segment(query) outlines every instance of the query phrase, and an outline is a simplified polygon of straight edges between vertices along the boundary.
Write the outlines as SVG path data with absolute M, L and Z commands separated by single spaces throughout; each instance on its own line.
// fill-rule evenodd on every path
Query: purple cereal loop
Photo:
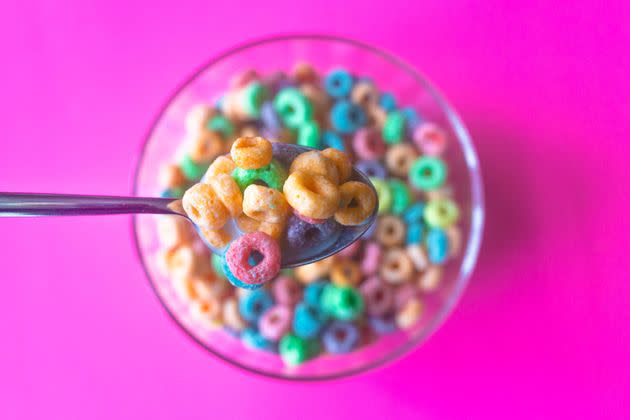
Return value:
M 309 224 L 292 214 L 289 219 L 286 236 L 287 242 L 290 249 L 295 250 L 312 247 L 316 245 L 324 239 L 328 238 L 334 234 L 337 229 L 337 225 L 333 219 L 327 219 L 324 223 L 316 224 Z

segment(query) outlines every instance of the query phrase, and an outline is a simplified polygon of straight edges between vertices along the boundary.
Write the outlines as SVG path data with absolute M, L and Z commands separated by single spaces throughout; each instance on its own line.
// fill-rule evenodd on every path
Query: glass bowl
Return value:
M 163 106 L 146 137 L 135 175 L 134 194 L 138 196 L 156 196 L 160 192 L 157 182 L 159 165 L 170 160 L 177 151 L 183 137 L 185 115 L 194 104 L 217 100 L 228 86 L 230 78 L 248 68 L 254 68 L 264 74 L 280 70 L 289 71 L 297 61 L 309 62 L 321 72 L 341 66 L 354 73 L 367 75 L 375 81 L 380 90 L 395 93 L 398 103 L 413 107 L 425 118 L 442 125 L 451 140 L 445 157 L 449 164 L 449 179 L 461 208 L 462 252 L 445 265 L 443 278 L 438 289 L 424 298 L 425 307 L 422 319 L 412 328 L 383 336 L 378 340 L 347 355 L 321 356 L 298 367 L 286 367 L 276 355 L 248 349 L 240 341 L 223 330 L 209 331 L 195 323 L 188 312 L 188 306 L 178 298 L 171 285 L 171 281 L 162 274 L 154 257 L 158 247 L 155 220 L 152 216 L 140 215 L 133 217 L 134 236 L 138 254 L 149 281 L 167 312 L 178 325 L 194 340 L 215 356 L 249 371 L 272 377 L 296 380 L 317 380 L 335 378 L 358 373 L 394 360 L 422 343 L 442 324 L 460 298 L 476 261 L 481 239 L 484 213 L 482 184 L 478 161 L 470 136 L 456 113 L 431 84 L 412 67 L 390 54 L 362 43 L 336 37 L 315 35 L 279 36 L 248 43 L 232 49 L 211 60 L 183 83 Z

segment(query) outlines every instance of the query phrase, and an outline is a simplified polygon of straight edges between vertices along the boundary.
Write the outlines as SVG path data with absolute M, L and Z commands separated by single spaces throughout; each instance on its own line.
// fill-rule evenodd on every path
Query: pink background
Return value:
M 0 261 L 3 289 L 0 295 L 0 418 L 100 419 L 123 418 L 349 418 L 628 417 L 630 318 L 630 221 L 628 120 L 630 116 L 629 68 L 630 10 L 627 2 L 576 2 L 568 9 L 549 1 L 459 2 L 423 1 L 410 8 L 409 1 L 343 2 L 240 2 L 238 8 L 203 2 L 56 1 L 7 1 L 0 12 L 0 119 L 3 128 L 0 153 L 0 190 L 80 193 L 129 194 L 140 142 L 152 118 L 174 87 L 209 57 L 244 40 L 274 33 L 314 31 L 348 36 L 380 46 L 410 61 L 432 79 L 460 112 L 477 145 L 486 182 L 487 228 L 479 262 L 464 299 L 447 322 L 424 346 L 388 367 L 342 381 L 311 384 L 286 383 L 248 375 L 209 356 L 171 322 L 151 291 L 133 251 L 129 217 L 0 220 L 0 233 L 4 236 Z

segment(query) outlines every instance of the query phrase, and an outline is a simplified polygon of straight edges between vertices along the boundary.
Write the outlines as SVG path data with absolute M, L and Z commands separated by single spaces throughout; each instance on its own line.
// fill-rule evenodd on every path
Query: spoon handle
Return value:
M 156 214 L 175 214 L 184 215 L 181 206 L 181 200 L 169 198 L 151 198 L 77 195 L 21 193 L 0 193 L 0 217 L 47 216 L 105 215 L 141 213 Z

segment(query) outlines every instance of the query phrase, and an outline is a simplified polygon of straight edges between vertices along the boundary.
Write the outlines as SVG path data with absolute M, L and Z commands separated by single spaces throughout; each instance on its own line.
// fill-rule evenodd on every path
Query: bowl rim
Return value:
M 213 56 L 180 82 L 167 97 L 159 108 L 146 132 L 136 159 L 132 190 L 132 195 L 137 196 L 139 174 L 144 162 L 146 148 L 156 127 L 174 99 L 199 76 L 212 66 L 224 59 L 247 49 L 267 44 L 296 40 L 310 40 L 340 43 L 366 50 L 393 64 L 406 72 L 429 93 L 444 112 L 456 135 L 458 142 L 462 148 L 471 181 L 470 189 L 472 199 L 470 233 L 454 288 L 442 307 L 419 335 L 390 352 L 385 356 L 360 366 L 329 374 L 317 375 L 290 376 L 257 369 L 234 360 L 214 350 L 203 342 L 183 325 L 164 301 L 149 271 L 140 246 L 137 225 L 137 214 L 132 217 L 132 226 L 134 247 L 146 278 L 159 302 L 174 323 L 191 339 L 203 348 L 229 365 L 236 366 L 248 372 L 272 378 L 291 381 L 308 382 L 338 379 L 355 375 L 383 367 L 408 354 L 438 330 L 453 311 L 468 283 L 478 257 L 483 231 L 485 210 L 482 177 L 477 154 L 469 133 L 458 114 L 428 78 L 400 57 L 358 40 L 339 36 L 314 33 L 290 33 L 284 34 L 270 35 L 242 42 Z

